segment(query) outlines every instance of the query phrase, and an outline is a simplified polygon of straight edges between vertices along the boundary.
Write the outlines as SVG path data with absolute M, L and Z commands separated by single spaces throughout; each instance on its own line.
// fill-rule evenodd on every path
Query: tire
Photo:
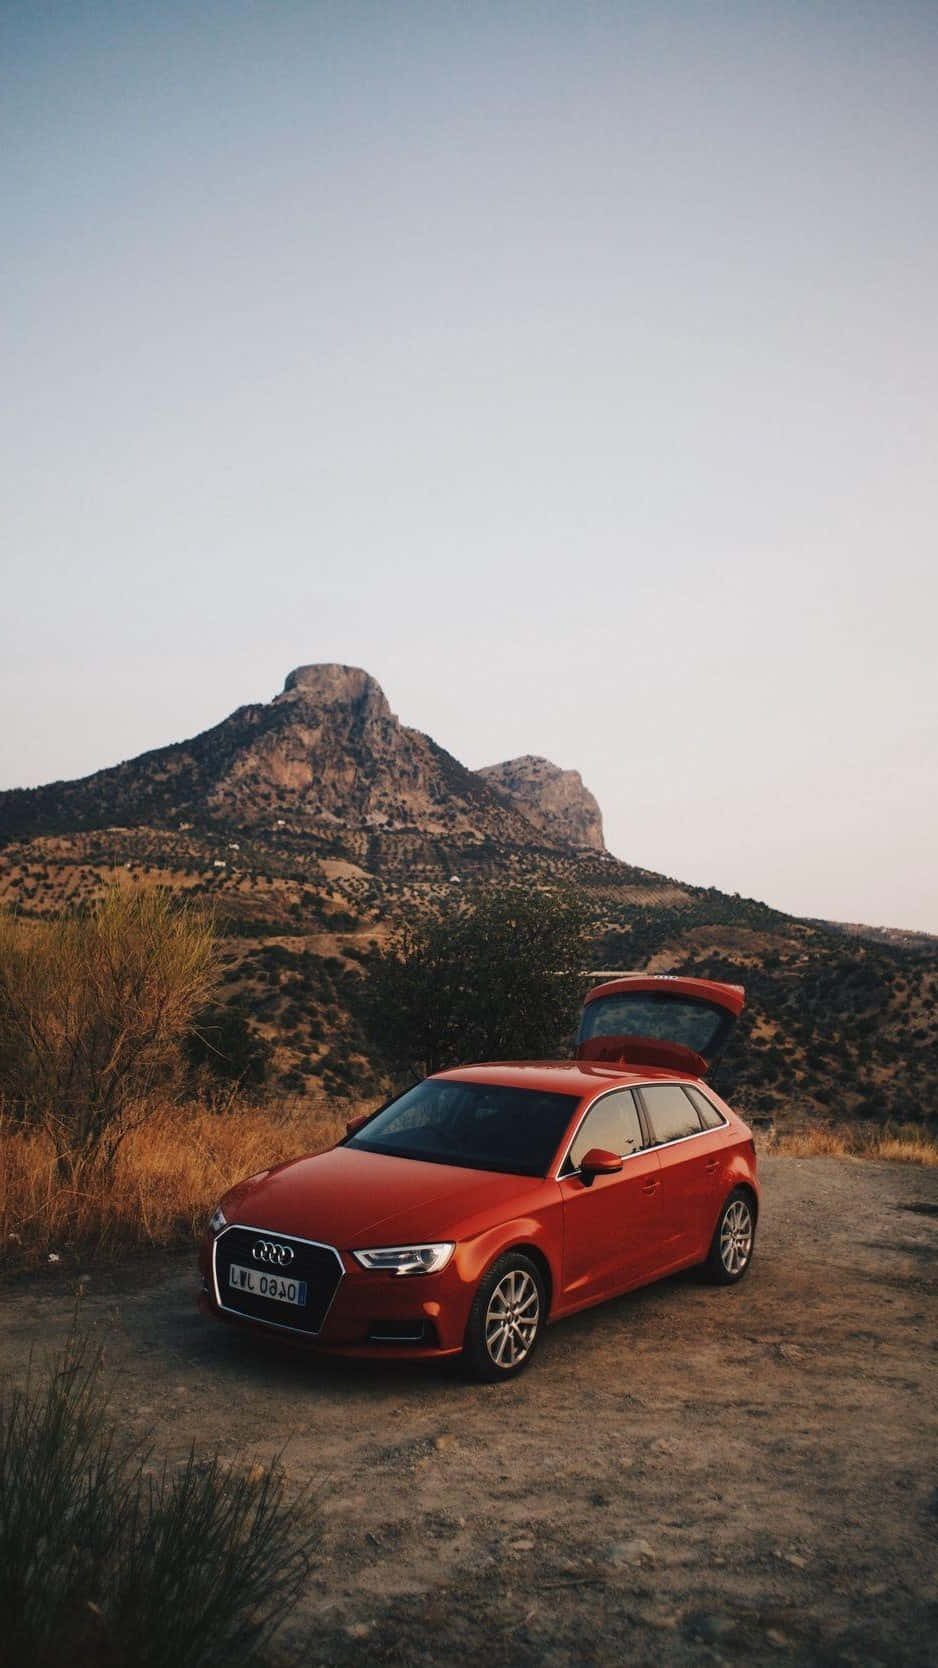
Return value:
M 546 1314 L 546 1297 L 543 1277 L 538 1267 L 530 1258 L 519 1252 L 510 1252 L 497 1259 L 484 1276 L 474 1298 L 467 1326 L 463 1352 L 463 1366 L 468 1377 L 485 1382 L 499 1382 L 514 1376 L 528 1365 L 542 1332 Z
M 756 1222 L 755 1205 L 751 1194 L 743 1187 L 733 1191 L 724 1202 L 714 1233 L 705 1266 L 709 1278 L 717 1284 L 726 1285 L 736 1283 L 744 1277 L 751 1263 L 754 1245 Z

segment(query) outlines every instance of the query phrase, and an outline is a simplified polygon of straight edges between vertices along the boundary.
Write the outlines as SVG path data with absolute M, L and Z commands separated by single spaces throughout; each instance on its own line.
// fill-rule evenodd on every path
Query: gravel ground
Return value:
M 685 1274 L 565 1322 L 547 1333 L 532 1369 L 509 1386 L 466 1386 L 452 1369 L 313 1361 L 202 1319 L 195 1310 L 193 1259 L 163 1256 L 116 1273 L 92 1270 L 82 1302 L 83 1325 L 102 1338 L 114 1404 L 133 1433 L 152 1439 L 157 1457 L 181 1461 L 190 1447 L 263 1462 L 279 1450 L 291 1485 L 313 1489 L 321 1519 L 321 1555 L 302 1605 L 281 1633 L 273 1660 L 315 1665 L 460 1663 L 461 1668 L 549 1668 L 703 1664 L 934 1665 L 938 1658 L 938 1496 L 935 1380 L 938 1171 L 862 1160 L 764 1158 L 764 1209 L 753 1269 L 741 1286 L 717 1290 Z M 74 1302 L 75 1273 L 62 1267 L 5 1281 L 0 1325 L 0 1371 L 16 1376 L 63 1342 Z

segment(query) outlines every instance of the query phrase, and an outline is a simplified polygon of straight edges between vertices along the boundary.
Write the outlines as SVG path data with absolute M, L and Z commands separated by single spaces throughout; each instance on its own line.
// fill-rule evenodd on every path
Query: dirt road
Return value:
M 300 1646 L 303 1665 L 453 1663 L 470 1668 L 747 1663 L 933 1665 L 938 1659 L 938 1484 L 936 1454 L 938 1171 L 861 1161 L 764 1159 L 764 1205 L 755 1265 L 741 1286 L 720 1291 L 684 1275 L 566 1322 L 547 1334 L 532 1370 L 508 1386 L 468 1387 L 450 1369 L 372 1368 L 299 1359 L 202 1319 L 193 1308 L 194 1277 L 188 1260 L 162 1258 L 119 1275 L 93 1271 L 83 1305 L 84 1325 L 103 1338 L 114 1403 L 134 1432 L 150 1434 L 158 1456 L 181 1460 L 190 1446 L 265 1459 L 281 1448 L 290 1482 L 314 1487 L 322 1516 L 322 1553 L 304 1604 L 280 1638 L 278 1661 Z M 41 1357 L 66 1335 L 75 1276 L 59 1267 L 3 1285 L 0 1370 L 22 1375 L 31 1347 Z

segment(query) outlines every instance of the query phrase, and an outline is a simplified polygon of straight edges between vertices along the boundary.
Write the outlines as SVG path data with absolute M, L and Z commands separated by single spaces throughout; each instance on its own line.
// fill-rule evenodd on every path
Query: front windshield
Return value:
M 373 1117 L 365 1127 L 348 1138 L 346 1145 L 395 1156 L 508 1173 L 545 1176 L 577 1105 L 577 1096 L 530 1089 L 448 1079 L 429 1079 L 412 1088 Z

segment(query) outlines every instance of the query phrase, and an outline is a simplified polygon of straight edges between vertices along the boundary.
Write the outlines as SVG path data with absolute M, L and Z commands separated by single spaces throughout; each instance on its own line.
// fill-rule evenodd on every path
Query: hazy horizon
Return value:
M 241 704 L 272 698 L 293 666 L 322 660 L 361 665 L 379 680 L 394 711 L 473 767 L 532 752 L 579 771 L 601 805 L 609 848 L 631 863 L 806 915 L 938 932 L 938 780 L 936 375 L 938 14 L 932 5 L 682 4 L 314 4 L 7 4 L 0 17 L 4 239 L 3 723 L 0 788 L 70 779 L 207 729 Z

